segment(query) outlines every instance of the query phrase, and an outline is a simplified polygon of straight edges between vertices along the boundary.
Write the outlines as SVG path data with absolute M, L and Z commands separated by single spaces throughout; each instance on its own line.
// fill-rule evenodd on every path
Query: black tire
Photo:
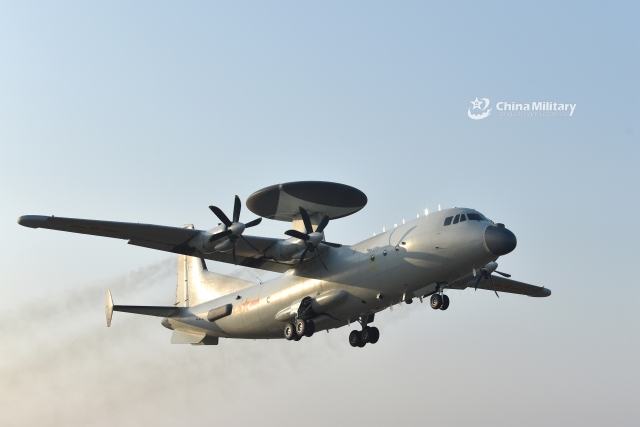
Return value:
M 360 332 L 356 330 L 352 330 L 349 336 L 349 342 L 352 347 L 358 347 L 362 341 Z
M 369 338 L 368 342 L 371 344 L 374 344 L 379 341 L 380 333 L 377 327 L 372 327 L 368 329 L 370 329 Z
M 306 328 L 304 334 L 307 337 L 311 337 L 315 332 L 315 324 L 312 320 L 308 320 L 306 321 L 307 323 Z
M 302 337 L 297 335 L 298 334 L 295 334 L 293 340 L 294 341 L 300 341 Z
M 370 341 L 371 333 L 371 328 L 369 327 L 364 327 L 360 334 L 361 336 L 361 340 L 365 343 L 369 342 Z
M 443 295 L 442 298 L 442 303 L 440 307 L 440 310 L 446 310 L 449 306 L 449 299 L 447 295 Z
M 294 324 L 290 323 L 289 323 L 285 325 L 284 330 L 284 335 L 285 339 L 290 340 L 294 339 L 296 335 L 295 328 Z
M 297 336 L 301 337 L 305 335 L 307 324 L 305 320 L 298 319 L 295 324 L 295 331 Z
M 433 309 L 438 309 L 441 307 L 442 303 L 442 298 L 439 294 L 436 294 L 432 295 L 430 300 L 430 304 Z

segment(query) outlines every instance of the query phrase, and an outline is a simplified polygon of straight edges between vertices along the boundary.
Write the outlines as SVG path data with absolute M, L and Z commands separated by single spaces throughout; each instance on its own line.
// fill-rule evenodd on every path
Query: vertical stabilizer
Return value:
M 189 301 L 189 293 L 188 278 L 186 274 L 188 266 L 187 267 L 188 260 L 192 258 L 184 255 L 179 255 L 177 262 L 177 282 L 175 304 L 173 305 L 180 307 L 186 307 L 190 306 Z M 193 224 L 188 224 L 181 227 L 184 228 L 192 229 L 194 228 Z
M 205 294 L 203 287 L 206 287 L 205 271 L 208 273 L 203 259 L 196 257 L 191 257 L 183 255 L 179 255 L 177 269 L 176 306 L 183 307 L 187 307 L 196 305 L 207 300 Z
M 256 284 L 256 283 L 229 276 L 219 274 L 208 271 L 204 260 L 198 257 L 193 257 L 182 255 L 178 255 L 177 268 L 177 280 L 175 306 L 180 307 L 191 307 L 202 303 Z M 184 228 L 194 228 L 190 224 Z

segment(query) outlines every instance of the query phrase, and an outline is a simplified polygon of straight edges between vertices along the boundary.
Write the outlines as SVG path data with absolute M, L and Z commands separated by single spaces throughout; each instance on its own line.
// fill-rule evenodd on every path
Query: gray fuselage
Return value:
M 393 305 L 432 293 L 494 260 L 502 253 L 492 253 L 487 244 L 485 236 L 489 227 L 494 235 L 496 226 L 490 220 L 470 220 L 444 226 L 445 218 L 461 214 L 479 214 L 474 209 L 456 208 L 436 212 L 416 219 L 354 245 L 335 248 L 319 246 L 328 271 L 321 265 L 317 256 L 273 279 L 189 308 L 181 316 L 168 319 L 173 329 L 199 333 L 205 331 L 212 336 L 232 338 L 265 339 L 283 337 L 283 327 L 289 320 L 278 315 L 303 298 L 317 296 L 332 290 L 344 290 L 347 296 L 318 319 L 318 330 L 337 328 L 357 319 L 383 310 Z M 213 322 L 207 321 L 207 313 L 211 310 L 229 304 L 233 306 L 232 314 Z M 496 237 L 492 234 L 492 243 L 495 247 Z

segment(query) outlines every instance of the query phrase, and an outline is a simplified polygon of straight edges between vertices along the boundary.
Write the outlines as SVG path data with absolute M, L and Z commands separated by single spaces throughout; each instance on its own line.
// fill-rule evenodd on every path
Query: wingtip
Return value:
M 48 218 L 47 216 L 35 215 L 25 215 L 21 216 L 17 219 L 17 223 L 23 226 L 31 228 L 38 228 L 42 226 L 46 222 Z
M 543 287 L 541 288 L 533 294 L 529 295 L 532 297 L 547 297 L 551 295 L 551 290 L 547 288 Z

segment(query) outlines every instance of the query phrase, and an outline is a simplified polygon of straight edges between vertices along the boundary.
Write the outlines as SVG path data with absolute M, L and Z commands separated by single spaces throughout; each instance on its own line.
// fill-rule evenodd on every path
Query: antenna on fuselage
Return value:
M 442 205 L 438 204 L 438 210 L 441 211 L 441 206 Z

